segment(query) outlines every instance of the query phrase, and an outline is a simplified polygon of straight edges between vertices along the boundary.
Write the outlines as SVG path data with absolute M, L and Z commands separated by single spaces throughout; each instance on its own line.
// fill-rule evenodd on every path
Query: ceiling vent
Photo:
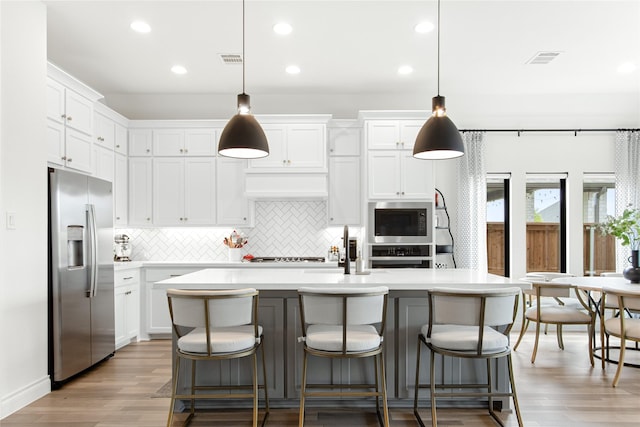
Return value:
M 540 51 L 542 52 L 537 52 L 534 56 L 527 61 L 526 64 L 543 65 L 549 64 L 553 60 L 559 56 L 561 52 L 545 51 Z
M 238 54 L 219 54 L 219 56 L 221 60 L 224 64 L 230 65 L 237 64 L 243 64 L 242 55 Z

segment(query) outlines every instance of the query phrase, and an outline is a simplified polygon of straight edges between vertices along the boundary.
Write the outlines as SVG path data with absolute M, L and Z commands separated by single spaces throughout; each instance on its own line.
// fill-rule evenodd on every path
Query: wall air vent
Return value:
M 544 65 L 549 64 L 553 60 L 559 56 L 561 52 L 547 51 L 538 52 L 531 58 L 525 64 Z
M 224 64 L 230 65 L 235 64 L 242 64 L 243 60 L 242 59 L 242 55 L 240 54 L 219 54 L 219 56 L 221 60 Z

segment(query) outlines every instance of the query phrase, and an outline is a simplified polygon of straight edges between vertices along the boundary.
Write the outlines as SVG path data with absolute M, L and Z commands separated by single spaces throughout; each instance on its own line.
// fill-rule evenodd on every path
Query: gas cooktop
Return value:
M 286 262 L 325 262 L 325 257 L 254 257 L 250 262 L 275 262 L 279 263 Z

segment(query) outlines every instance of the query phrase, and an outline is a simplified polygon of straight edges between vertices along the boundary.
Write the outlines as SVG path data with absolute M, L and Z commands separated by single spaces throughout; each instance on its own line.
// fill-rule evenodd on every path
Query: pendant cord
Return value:
M 242 5 L 242 92 L 244 95 L 245 91 L 245 0 L 243 0 Z
M 440 96 L 439 92 L 440 84 L 440 0 L 438 0 L 437 15 L 437 23 L 438 27 L 437 38 L 437 95 Z

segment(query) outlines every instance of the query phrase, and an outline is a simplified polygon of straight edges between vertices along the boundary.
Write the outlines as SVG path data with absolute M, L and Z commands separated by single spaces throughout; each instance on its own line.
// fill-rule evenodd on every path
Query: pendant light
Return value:
M 437 86 L 438 92 L 437 96 L 432 98 L 432 114 L 422 127 L 418 133 L 414 147 L 413 156 L 419 159 L 427 159 L 431 160 L 455 158 L 464 155 L 464 147 L 462 139 L 456 126 L 446 114 L 445 103 L 445 97 L 440 95 L 439 91 L 440 87 L 440 0 L 438 0 L 438 8 L 437 59 Z
M 265 157 L 269 155 L 269 146 L 264 132 L 259 123 L 251 113 L 250 100 L 250 96 L 245 93 L 245 1 L 243 0 L 242 5 L 242 93 L 237 96 L 237 103 L 238 113 L 227 123 L 220 137 L 218 148 L 218 152 L 221 156 L 246 159 L 251 159 Z

